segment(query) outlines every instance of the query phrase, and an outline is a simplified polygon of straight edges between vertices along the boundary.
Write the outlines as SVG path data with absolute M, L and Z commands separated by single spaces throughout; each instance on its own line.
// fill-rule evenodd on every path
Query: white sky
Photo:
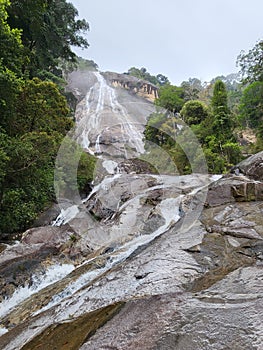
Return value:
M 139 68 L 144 67 L 153 75 L 160 73 L 166 75 L 173 84 L 179 84 L 190 77 L 194 77 L 207 81 L 219 75 L 225 75 L 238 71 L 236 64 L 236 58 L 243 48 L 246 52 L 253 47 L 257 41 L 263 37 L 263 0 L 68 0 L 78 9 L 80 18 L 84 18 L 90 23 L 90 31 L 87 35 L 90 46 L 87 50 L 73 50 L 79 55 L 88 59 L 92 59 L 98 64 L 101 71 L 113 71 L 123 73 L 133 66 Z

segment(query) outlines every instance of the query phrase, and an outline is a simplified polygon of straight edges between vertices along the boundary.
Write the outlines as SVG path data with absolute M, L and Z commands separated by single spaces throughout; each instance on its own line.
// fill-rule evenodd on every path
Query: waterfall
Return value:
M 32 275 L 32 284 L 16 288 L 14 293 L 0 304 L 0 336 L 7 337 L 7 332 L 17 322 L 20 328 L 4 350 L 20 349 L 30 340 L 38 337 L 49 326 L 70 323 L 84 315 L 120 301 L 133 300 L 159 294 L 180 291 L 184 283 L 199 273 L 199 267 L 195 260 L 181 248 L 200 241 L 200 236 L 189 234 L 180 235 L 178 229 L 187 216 L 189 211 L 193 220 L 200 214 L 198 192 L 201 188 L 204 192 L 209 180 L 206 175 L 173 176 L 157 174 L 138 174 L 134 171 L 121 172 L 123 159 L 137 157 L 144 152 L 143 127 L 148 115 L 155 110 L 154 105 L 145 104 L 147 108 L 143 112 L 143 103 L 135 97 L 112 87 L 99 72 L 90 72 L 91 82 L 85 97 L 78 105 L 76 113 L 76 132 L 75 137 L 84 149 L 90 153 L 100 155 L 101 166 L 98 171 L 100 176 L 89 195 L 78 204 L 73 201 L 65 200 L 65 207 L 54 221 L 53 226 L 71 227 L 72 232 L 76 232 L 76 242 L 70 239 L 65 244 L 65 251 L 51 259 L 51 266 L 43 264 L 44 274 Z M 30 301 L 34 304 L 34 308 L 28 309 Z M 136 108 L 136 102 L 140 103 L 140 108 Z
M 85 102 L 85 108 L 84 113 L 79 113 L 78 122 L 78 139 L 83 148 L 89 150 L 90 153 L 101 153 L 100 140 L 104 131 L 108 129 L 110 133 L 114 133 L 114 127 L 119 126 L 121 130 L 121 134 L 118 135 L 118 142 L 121 144 L 127 144 L 139 154 L 144 152 L 143 134 L 137 127 L 141 127 L 141 123 L 136 123 L 134 116 L 130 115 L 126 108 L 118 101 L 118 97 L 115 89 L 108 85 L 104 77 L 98 72 L 93 73 L 96 77 L 97 81 L 89 90 L 86 95 Z M 123 156 L 127 158 L 127 154 L 124 148 L 120 146 L 119 150 Z

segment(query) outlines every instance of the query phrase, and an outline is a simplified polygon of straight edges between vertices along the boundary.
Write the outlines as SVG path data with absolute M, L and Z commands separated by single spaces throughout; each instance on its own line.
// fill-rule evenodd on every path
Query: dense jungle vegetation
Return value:
M 76 64 L 77 58 L 70 48 L 74 46 L 88 48 L 88 41 L 82 36 L 89 28 L 88 22 L 77 19 L 78 13 L 72 4 L 68 3 L 64 0 L 22 0 L 16 1 L 0 0 L 0 160 L 0 233 L 7 233 L 21 231 L 29 227 L 40 212 L 54 201 L 54 164 L 61 141 L 74 124 L 72 111 L 70 110 L 65 89 L 66 82 L 63 78 L 63 72 Z M 79 165 L 79 185 L 81 190 L 92 177 L 94 162 L 93 157 L 83 153 Z
M 263 41 L 261 40 L 247 53 L 242 51 L 237 60 L 237 64 L 240 68 L 240 73 L 217 77 L 208 83 L 202 83 L 198 78 L 191 78 L 187 81 L 182 82 L 181 86 L 171 85 L 168 79 L 162 75 L 151 76 L 144 67 L 140 69 L 133 67 L 127 73 L 149 81 L 159 86 L 159 97 L 155 102 L 161 111 L 149 116 L 145 132 L 145 139 L 159 146 L 166 151 L 181 174 L 191 173 L 191 167 L 186 155 L 175 138 L 180 135 L 180 130 L 175 130 L 177 124 L 183 120 L 193 131 L 202 147 L 207 163 L 209 173 L 222 173 L 227 171 L 235 164 L 250 154 L 263 150 Z M 161 159 L 159 169 L 170 172 L 168 164 Z M 148 156 L 148 160 L 160 158 L 151 146 L 151 154 Z M 188 142 L 191 149 L 191 138 Z M 163 170 L 161 164 L 164 164 Z M 173 137 L 170 135 L 178 135 Z

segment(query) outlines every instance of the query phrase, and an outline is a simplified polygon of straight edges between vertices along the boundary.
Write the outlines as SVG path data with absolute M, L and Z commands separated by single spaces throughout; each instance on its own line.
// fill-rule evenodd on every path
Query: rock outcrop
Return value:
M 244 160 L 233 168 L 232 171 L 234 173 L 240 174 L 240 173 L 245 175 L 251 179 L 259 181 L 263 181 L 263 151 L 260 152 Z
M 111 72 L 105 72 L 103 74 L 107 81 L 114 87 L 120 87 L 129 91 L 130 93 L 135 94 L 144 98 L 152 102 L 157 98 L 158 98 L 158 87 L 147 81 L 139 79 L 133 76 L 126 74 L 122 74 Z

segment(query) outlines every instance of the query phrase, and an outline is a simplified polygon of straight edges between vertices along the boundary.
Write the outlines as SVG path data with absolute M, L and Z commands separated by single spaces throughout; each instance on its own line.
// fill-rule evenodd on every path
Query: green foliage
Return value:
M 31 78 L 38 75 L 38 71 L 48 71 L 58 76 L 57 68 L 60 60 L 75 62 L 77 61 L 77 57 L 70 47 L 75 46 L 84 48 L 88 48 L 88 42 L 81 34 L 86 32 L 89 28 L 88 23 L 84 20 L 76 19 L 78 12 L 72 4 L 68 3 L 64 0 L 13 0 L 8 10 L 9 15 L 8 22 L 12 28 L 17 28 L 22 29 L 22 42 L 25 48 L 25 53 L 30 61 L 24 64 L 24 71 L 28 72 Z
M 131 67 L 128 71 L 128 74 L 132 76 L 136 77 L 140 79 L 145 80 L 155 85 L 157 85 L 158 81 L 156 77 L 151 75 L 149 72 L 147 72 L 146 68 L 143 67 L 139 69 L 135 67 Z
M 215 84 L 214 84 L 212 100 L 211 99 L 211 104 L 213 109 L 213 113 L 216 114 L 219 112 L 224 111 L 224 113 L 229 113 L 229 110 L 227 104 L 227 93 L 225 85 L 221 80 L 217 80 Z
M 54 160 L 58 146 L 57 142 L 53 136 L 50 136 L 45 133 L 28 133 L 20 137 L 2 137 L 3 144 L 8 160 L 5 175 L 2 181 L 1 187 L 0 216 L 0 232 L 12 232 L 21 229 L 25 229 L 35 218 L 45 205 L 54 198 L 53 185 L 53 166 Z
M 20 73 L 21 65 L 22 67 L 23 53 L 23 48 L 21 38 L 21 31 L 18 29 L 10 27 L 7 22 L 8 15 L 7 13 L 7 9 L 11 2 L 7 0 L 1 0 L 0 3 L 0 66 L 5 67 L 6 69 L 16 73 Z
M 219 140 L 225 140 L 225 138 L 232 138 L 233 125 L 233 121 L 228 106 L 228 100 L 226 88 L 224 83 L 220 80 L 217 80 L 214 86 L 213 94 L 211 102 L 213 113 L 213 130 Z
M 82 70 L 97 71 L 98 69 L 98 65 L 92 60 L 88 60 L 81 57 L 76 58 L 78 59 L 78 69 Z
M 179 173 L 178 169 L 171 156 L 169 152 L 166 151 L 166 149 L 150 141 L 146 141 L 145 145 L 146 153 L 140 156 L 140 158 L 152 166 L 156 173 L 175 175 L 173 174 L 179 174 Z
M 54 186 L 54 167 L 57 154 L 61 141 L 72 127 L 73 123 L 66 99 L 62 94 L 64 81 L 62 75 L 62 67 L 73 65 L 77 57 L 71 50 L 71 46 L 88 47 L 87 40 L 80 35 L 88 29 L 87 21 L 75 19 L 78 14 L 73 5 L 63 0 L 11 0 L 0 0 L 0 108 L 1 112 L 0 125 L 0 233 L 21 231 L 29 227 L 40 212 L 55 199 Z M 91 180 L 95 161 L 93 157 L 84 154 L 80 155 L 79 169 L 77 173 L 77 186 L 81 189 Z
M 154 113 L 149 116 L 147 124 L 145 130 L 144 134 L 146 139 L 158 145 L 161 145 L 165 143 L 164 141 L 165 137 L 164 133 L 162 132 L 161 127 L 165 122 L 167 119 L 167 115 L 163 113 Z
M 184 98 L 186 101 L 191 100 L 196 100 L 198 99 L 201 92 L 204 89 L 200 80 L 196 78 L 189 78 L 189 80 L 187 81 L 183 81 L 181 84 L 181 88 L 183 88 L 184 94 Z
M 2 183 L 4 179 L 6 174 L 8 161 L 11 159 L 8 157 L 7 150 L 6 151 L 9 142 L 8 137 L 0 128 L 0 188 L 2 187 Z
M 13 29 L 7 24 L 7 7 L 9 6 L 10 2 L 6 0 L 1 0 L 0 3 L 0 97 L 1 123 L 7 122 L 8 118 L 15 111 L 15 103 L 21 82 L 19 78 L 21 74 L 21 70 L 23 58 L 23 47 L 21 41 L 21 32 L 15 28 Z
M 94 171 L 96 164 L 96 158 L 93 156 L 87 153 L 82 151 L 81 154 L 78 166 L 77 174 L 77 178 L 78 190 L 80 194 L 84 193 L 85 194 L 87 186 L 91 183 L 93 179 Z
M 93 180 L 94 169 L 96 164 L 96 158 L 93 156 L 84 152 L 80 146 L 73 140 L 68 136 L 63 139 L 56 162 L 55 184 L 56 188 L 56 194 L 58 198 L 64 197 L 68 197 L 73 196 L 79 192 L 85 192 L 86 185 Z
M 240 67 L 240 68 L 244 83 L 251 83 L 255 81 L 259 81 L 263 82 L 263 40 L 260 40 L 260 41 L 256 43 L 254 47 L 247 53 L 246 54 L 243 50 L 241 52 L 237 59 L 237 63 Z
M 208 109 L 206 105 L 202 102 L 197 100 L 192 100 L 194 101 L 190 101 L 186 102 L 180 112 L 180 114 L 185 123 L 189 124 L 187 125 L 199 124 L 205 119 L 208 117 Z
M 156 76 L 151 75 L 148 71 L 147 73 L 147 69 L 143 67 L 139 69 L 135 67 L 131 67 L 128 71 L 127 75 L 128 74 L 132 76 L 136 77 L 140 79 L 145 80 L 155 85 L 159 86 L 163 86 L 170 83 L 167 77 L 162 74 L 159 74 Z
M 212 173 L 221 173 L 226 171 L 232 166 L 241 160 L 241 150 L 235 139 L 233 132 L 234 124 L 227 104 L 228 98 L 224 83 L 221 81 L 215 81 L 213 95 L 211 99 L 212 111 L 201 101 L 190 101 L 186 102 L 181 110 L 180 114 L 182 118 L 191 128 L 184 128 L 177 126 L 184 123 L 172 114 L 156 113 L 151 115 L 148 120 L 145 132 L 145 137 L 148 142 L 151 141 L 160 147 L 169 155 L 170 159 L 174 166 L 180 174 L 186 174 L 203 169 L 203 154 L 206 156 L 208 171 Z M 174 97 L 174 90 L 170 91 L 171 86 L 163 88 L 170 93 L 167 95 Z M 165 157 L 161 155 L 159 162 L 163 159 L 163 164 L 168 167 L 167 162 Z M 197 136 L 198 141 L 193 140 L 193 133 Z M 203 152 L 198 145 L 198 142 L 202 146 Z
M 263 82 L 256 81 L 258 82 L 254 82 L 245 88 L 241 99 L 239 111 L 240 111 L 240 119 L 243 124 L 249 127 L 254 128 L 258 128 L 262 124 L 263 118 Z
M 179 87 L 171 85 L 164 85 L 166 86 L 162 86 L 159 90 L 159 98 L 155 100 L 156 105 L 164 108 L 168 110 L 173 113 L 179 113 L 184 103 L 185 102 L 183 98 L 184 96 L 183 89 Z
M 32 222 L 36 217 L 37 213 L 34 202 L 31 199 L 21 188 L 6 190 L 2 197 L 1 201 L 0 224 L 0 228 L 1 232 L 10 233 L 15 232 L 26 229 Z
M 200 146 L 199 148 L 198 140 L 196 140 L 191 129 L 184 125 L 183 121 L 171 114 L 155 114 L 150 115 L 145 131 L 145 138 L 146 140 L 145 147 L 147 151 L 147 161 L 149 158 L 151 162 L 159 172 L 173 174 L 188 174 L 194 171 L 199 172 L 203 172 L 204 168 L 204 159 Z
M 10 131 L 16 134 L 23 134 L 27 132 L 40 131 L 49 133 L 57 132 L 63 135 L 73 127 L 73 123 L 70 117 L 70 111 L 67 105 L 67 102 L 64 96 L 63 97 L 54 83 L 46 81 L 42 81 L 36 78 L 32 80 L 28 80 L 19 97 L 17 105 L 17 112 L 15 120 L 11 123 L 9 123 Z
M 0 62 L 0 108 L 1 112 L 0 125 L 1 126 L 7 127 L 9 121 L 13 116 L 16 112 L 17 99 L 21 90 L 22 84 L 23 83 L 21 79 L 17 78 L 17 75 L 6 67 L 1 66 Z

